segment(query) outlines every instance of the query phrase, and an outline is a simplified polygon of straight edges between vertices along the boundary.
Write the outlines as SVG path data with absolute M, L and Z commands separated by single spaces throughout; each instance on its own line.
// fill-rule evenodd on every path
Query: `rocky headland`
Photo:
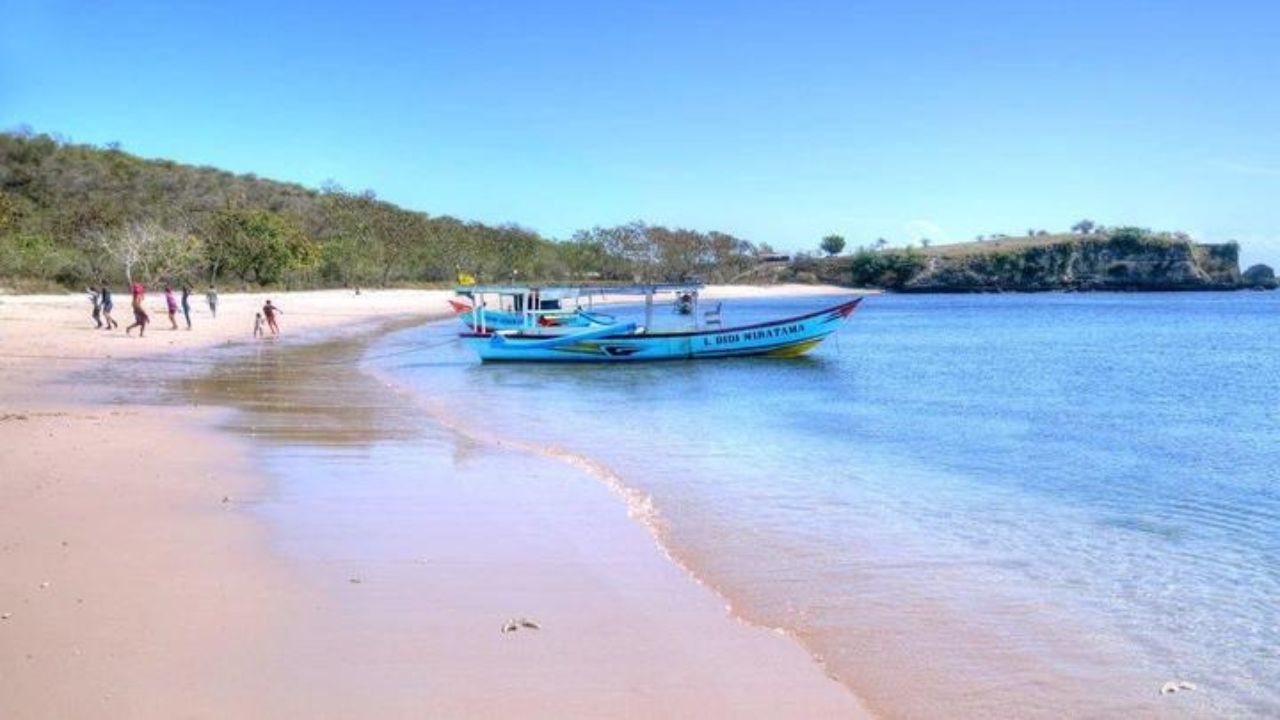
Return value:
M 1239 245 L 1233 242 L 1213 244 L 1196 242 L 1183 233 L 1154 233 L 1136 228 L 1122 228 L 1109 232 L 1063 235 L 1039 235 L 1016 238 L 998 237 L 979 242 L 904 249 L 862 249 L 850 256 L 798 259 L 779 273 L 780 279 L 817 281 L 906 292 L 931 293 L 1077 291 L 1161 291 L 1273 289 L 1278 285 L 1272 269 L 1258 264 L 1242 273 L 1239 266 Z

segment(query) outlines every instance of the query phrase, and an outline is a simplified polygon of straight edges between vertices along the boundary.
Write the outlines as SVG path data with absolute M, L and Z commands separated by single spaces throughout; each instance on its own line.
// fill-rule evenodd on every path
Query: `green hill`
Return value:
M 407 210 L 377 199 L 371 192 L 354 193 L 335 186 L 318 189 L 165 160 L 145 159 L 111 147 L 79 145 L 31 132 L 0 133 L 0 285 L 14 288 L 119 283 L 131 277 L 154 281 L 310 287 L 412 283 L 450 283 L 461 270 L 485 280 L 681 280 L 696 276 L 713 281 L 738 274 L 753 261 L 754 245 L 723 233 L 672 229 L 640 223 L 581 231 L 569 240 L 554 241 L 517 225 L 490 225 Z

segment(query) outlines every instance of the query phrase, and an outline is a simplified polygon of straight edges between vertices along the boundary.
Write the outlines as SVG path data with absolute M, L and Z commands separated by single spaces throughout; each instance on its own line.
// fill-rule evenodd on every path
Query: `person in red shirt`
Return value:
M 273 335 L 279 335 L 279 330 L 276 318 L 277 313 L 282 314 L 282 310 L 273 305 L 272 301 L 268 298 L 262 309 L 263 314 L 270 329 Z
M 135 319 L 135 323 L 126 328 L 126 334 L 130 335 L 133 328 L 138 327 L 140 332 L 139 337 L 143 337 L 145 333 L 145 329 L 149 322 L 149 317 L 143 307 L 143 302 L 145 295 L 145 287 L 140 283 L 135 283 L 131 285 L 132 305 Z

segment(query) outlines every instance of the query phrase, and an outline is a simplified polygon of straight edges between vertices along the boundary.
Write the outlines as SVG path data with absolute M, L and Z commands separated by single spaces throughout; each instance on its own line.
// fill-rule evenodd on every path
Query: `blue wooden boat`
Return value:
M 474 330 L 482 327 L 492 330 L 510 330 L 525 327 L 525 317 L 520 313 L 483 308 L 478 311 L 481 317 L 477 318 L 474 310 L 470 308 L 459 311 L 455 305 L 459 321 L 468 328 Z M 592 327 L 613 324 L 616 320 L 612 316 L 593 313 L 583 310 L 550 314 L 543 314 L 539 319 L 539 324 L 544 327 Z
M 481 292 L 473 290 L 458 290 L 459 294 L 468 296 L 470 302 L 448 301 L 460 321 L 471 330 L 476 331 L 520 329 L 531 324 L 541 327 L 595 327 L 615 323 L 613 316 L 593 312 L 577 306 L 566 307 L 562 295 L 568 291 L 543 289 L 539 292 L 526 288 L 480 288 Z M 505 298 L 508 309 L 488 307 L 480 299 L 485 291 L 498 295 L 500 304 Z
M 620 323 L 592 327 L 548 329 L 526 325 L 516 330 L 491 329 L 461 333 L 461 339 L 484 361 L 583 362 L 623 362 L 756 356 L 777 357 L 796 357 L 811 350 L 840 327 L 862 302 L 860 297 L 807 314 L 737 327 L 704 327 L 678 331 L 650 331 L 646 328 L 651 317 L 653 286 L 646 288 L 646 324 Z

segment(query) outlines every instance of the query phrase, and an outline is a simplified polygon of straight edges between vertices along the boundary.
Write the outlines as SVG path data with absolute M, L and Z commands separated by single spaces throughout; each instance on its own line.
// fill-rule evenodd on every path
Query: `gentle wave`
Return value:
M 857 697 L 857 689 L 827 667 L 826 659 L 806 643 L 797 628 L 767 624 L 746 614 L 726 590 L 710 581 L 694 564 L 680 553 L 670 537 L 670 528 L 655 504 L 652 496 L 629 484 L 605 463 L 582 453 L 554 444 L 541 444 L 487 432 L 471 424 L 459 420 L 456 408 L 452 409 L 443 402 L 420 394 L 413 394 L 414 402 L 437 426 L 471 442 L 497 449 L 517 451 L 559 462 L 579 470 L 603 483 L 624 502 L 628 517 L 638 522 L 647 530 L 664 557 L 676 565 L 693 581 L 719 598 L 728 616 L 740 622 L 788 637 L 799 643 L 827 676 L 842 684 Z M 379 373 L 390 386 L 395 384 L 391 375 Z
M 1266 648 L 1280 646 L 1268 599 L 1280 592 L 1280 493 L 1268 479 L 1279 462 L 1280 415 L 1263 402 L 1280 373 L 1280 358 L 1263 338 L 1276 316 L 1266 297 L 1171 296 L 875 298 L 848 329 L 848 337 L 802 362 L 729 362 L 626 367 L 480 367 L 462 353 L 437 353 L 427 368 L 397 374 L 445 425 L 483 406 L 487 428 L 456 427 L 471 438 L 578 466 L 614 489 L 670 558 L 721 597 L 735 617 L 794 635 L 840 680 L 889 714 L 927 716 L 944 706 L 955 715 L 1280 713 L 1280 674 Z M 1197 681 L 1202 691 L 1163 699 L 1158 688 L 1174 676 Z M 741 310 L 777 315 L 795 306 L 774 303 Z M 906 682 L 928 694 L 903 691 Z

